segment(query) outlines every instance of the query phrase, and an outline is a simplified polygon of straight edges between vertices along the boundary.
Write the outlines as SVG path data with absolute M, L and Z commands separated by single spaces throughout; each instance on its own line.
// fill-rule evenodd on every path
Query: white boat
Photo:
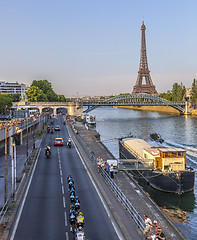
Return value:
M 95 126 L 96 124 L 96 116 L 94 115 L 95 116 L 87 115 L 86 116 L 86 124 L 89 126 Z

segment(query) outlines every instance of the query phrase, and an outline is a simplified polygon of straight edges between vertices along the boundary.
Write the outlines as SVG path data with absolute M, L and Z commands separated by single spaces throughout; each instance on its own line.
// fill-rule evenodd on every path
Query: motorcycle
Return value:
M 50 128 L 47 128 L 47 132 L 49 133 L 50 132 Z
M 51 154 L 50 150 L 46 150 L 46 155 L 48 159 Z
M 51 130 L 52 135 L 54 131 L 52 127 Z
M 68 147 L 71 148 L 71 141 L 68 141 L 67 144 Z

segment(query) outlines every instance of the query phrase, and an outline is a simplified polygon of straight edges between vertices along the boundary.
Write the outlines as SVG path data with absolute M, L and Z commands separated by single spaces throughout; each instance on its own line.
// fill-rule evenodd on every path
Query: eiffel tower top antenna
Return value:
M 146 93 L 156 95 L 158 94 L 153 83 L 151 78 L 150 73 L 148 66 L 147 56 L 146 49 L 146 43 L 145 32 L 146 28 L 144 24 L 144 17 L 143 19 L 141 29 L 141 47 L 140 64 L 137 80 L 135 85 L 133 88 L 133 94 L 136 93 Z M 144 85 L 143 81 L 144 79 L 145 83 Z

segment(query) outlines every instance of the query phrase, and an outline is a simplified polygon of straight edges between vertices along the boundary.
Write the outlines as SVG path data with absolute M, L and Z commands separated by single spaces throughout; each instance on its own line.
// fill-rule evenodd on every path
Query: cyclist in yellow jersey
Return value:
M 82 212 L 79 212 L 79 214 L 76 219 L 76 224 L 77 230 L 78 232 L 80 225 L 83 229 L 84 225 L 84 217 Z

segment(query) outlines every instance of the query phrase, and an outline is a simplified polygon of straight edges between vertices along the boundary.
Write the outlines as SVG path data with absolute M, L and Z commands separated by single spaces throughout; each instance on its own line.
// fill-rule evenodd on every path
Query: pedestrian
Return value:
M 106 161 L 105 170 L 109 175 L 109 171 L 110 167 L 108 163 Z
M 157 221 L 155 220 L 154 220 L 152 225 L 152 229 L 151 227 L 153 233 L 156 235 L 157 233 L 158 228 L 160 228 L 160 226 L 159 226 Z
M 147 235 L 149 232 L 151 228 L 152 224 L 152 222 L 150 218 L 149 219 L 147 215 L 144 215 L 145 222 L 146 226 L 144 230 L 144 234 L 143 232 L 144 236 L 148 236 Z
M 158 227 L 156 236 L 156 240 L 166 240 L 166 236 L 165 235 L 162 231 L 160 227 Z
M 102 160 L 99 156 L 97 159 L 97 168 L 98 174 L 100 171 L 100 169 L 102 164 Z
M 110 167 L 109 171 L 110 171 L 111 178 L 113 179 L 114 177 L 114 171 L 113 164 L 111 164 Z

